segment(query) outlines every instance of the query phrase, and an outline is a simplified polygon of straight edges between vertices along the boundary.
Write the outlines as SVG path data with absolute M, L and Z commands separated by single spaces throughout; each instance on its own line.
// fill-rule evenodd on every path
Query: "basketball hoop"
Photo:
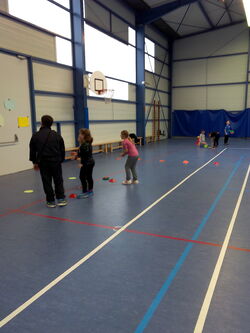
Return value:
M 105 104 L 108 104 L 112 102 L 112 99 L 114 95 L 114 91 L 115 93 L 114 89 L 105 89 L 102 94 L 104 97 Z

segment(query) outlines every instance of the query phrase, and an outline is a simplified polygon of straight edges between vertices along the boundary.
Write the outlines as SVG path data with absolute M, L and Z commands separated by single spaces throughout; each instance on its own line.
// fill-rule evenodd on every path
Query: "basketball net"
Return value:
M 112 99 L 114 95 L 114 91 L 115 93 L 114 89 L 107 89 L 99 91 L 98 90 L 98 95 L 102 95 L 104 98 L 104 100 L 105 104 L 108 104 L 112 102 Z

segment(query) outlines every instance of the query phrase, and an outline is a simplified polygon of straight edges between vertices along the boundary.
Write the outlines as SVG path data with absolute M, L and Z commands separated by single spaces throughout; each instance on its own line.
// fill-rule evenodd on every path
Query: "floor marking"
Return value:
M 231 147 L 228 149 L 233 149 L 234 150 L 238 149 L 243 150 L 249 150 L 250 148 L 231 148 Z
M 141 321 L 137 327 L 134 333 L 142 333 L 147 326 L 154 314 L 163 299 L 168 291 L 177 274 L 178 273 L 194 245 L 193 243 L 189 243 L 186 247 L 173 268 L 157 294 L 153 300 Z M 193 235 L 192 240 L 196 240 L 199 236 L 217 206 L 217 205 L 227 188 L 242 162 L 243 158 L 242 156 L 236 164 L 234 168 L 216 197 L 209 209 L 207 213 L 202 220 L 200 224 Z
M 96 224 L 88 222 L 59 217 L 51 216 L 43 214 L 36 213 L 25 211 L 16 211 L 16 213 L 34 216 L 50 219 L 58 221 L 67 222 L 76 224 L 80 224 L 90 226 L 96 227 L 104 229 L 108 229 L 116 231 L 122 227 L 123 226 L 109 226 L 100 224 Z M 216 247 L 220 247 L 223 245 L 222 244 L 211 242 L 194 240 L 186 238 L 180 237 L 176 237 L 172 236 L 153 233 L 147 232 L 131 229 L 125 229 L 124 232 L 136 234 L 161 238 L 180 241 L 197 244 L 212 246 Z M 231 246 L 227 247 L 233 250 L 246 252 L 250 252 L 250 249 Z
M 57 217 L 43 214 L 36 213 L 25 211 L 20 211 L 16 213 L 20 213 L 22 214 L 34 216 L 51 219 L 59 221 L 68 222 L 76 224 L 80 224 L 89 226 L 93 226 L 106 229 L 110 229 L 112 230 L 116 227 L 104 225 L 91 223 L 83 221 L 74 220 L 66 218 Z
M 10 321 L 18 315 L 33 303 L 61 281 L 85 262 L 93 256 L 108 244 L 114 239 L 121 233 L 136 221 L 139 219 L 160 202 L 168 196 L 183 184 L 194 175 L 204 168 L 210 163 L 224 152 L 228 148 L 225 148 L 211 159 L 200 167 L 195 170 L 176 185 L 155 201 L 121 228 L 103 242 L 98 246 L 77 262 L 67 270 L 51 282 L 37 293 L 16 309 L 7 316 L 0 321 L 0 328 L 7 324 Z M 190 244 L 188 246 L 192 245 L 194 244 Z
M 244 193 L 248 181 L 250 170 L 250 164 L 249 166 L 242 186 L 235 208 L 231 220 L 229 224 L 228 228 L 221 250 L 211 279 L 209 284 L 203 304 L 201 308 L 197 322 L 193 333 L 199 333 L 203 332 L 204 325 L 205 323 L 210 306 L 220 273 L 221 269 L 232 233 L 240 207 Z

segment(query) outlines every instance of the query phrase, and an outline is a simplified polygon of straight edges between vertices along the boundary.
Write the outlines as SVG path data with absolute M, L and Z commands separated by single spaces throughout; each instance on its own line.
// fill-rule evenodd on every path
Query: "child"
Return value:
M 90 197 L 93 196 L 93 186 L 94 184 L 92 175 L 93 173 L 93 169 L 95 165 L 95 162 L 92 155 L 92 145 L 93 139 L 91 135 L 91 132 L 87 129 L 80 129 L 78 139 L 80 146 L 78 153 L 78 155 L 76 152 L 76 157 L 80 158 L 81 162 L 81 166 L 80 175 L 79 177 L 82 185 L 82 193 L 77 196 L 78 199 L 85 199 Z
M 206 145 L 207 144 L 206 141 L 205 132 L 206 131 L 202 130 L 199 137 L 200 137 L 200 145 Z
M 220 135 L 220 133 L 215 131 L 213 133 L 212 131 L 209 135 L 211 139 L 211 148 L 215 148 L 218 147 L 219 143 Z
M 136 171 L 136 166 L 139 156 L 137 149 L 129 136 L 129 132 L 125 130 L 121 132 L 121 139 L 123 139 L 123 144 L 122 142 L 123 148 L 123 152 L 121 156 L 129 155 L 128 156 L 125 166 L 126 176 L 126 180 L 121 184 L 126 185 L 132 184 L 137 184 L 139 183 Z M 131 172 L 133 177 L 133 182 L 131 179 Z
M 65 151 L 64 140 L 58 133 L 51 129 L 53 122 L 53 118 L 48 115 L 44 115 L 41 119 L 41 126 L 40 130 L 33 135 L 30 141 L 30 161 L 32 161 L 35 170 L 40 170 L 41 177 L 44 189 L 46 195 L 47 207 L 52 208 L 56 208 L 55 195 L 57 200 L 57 205 L 62 207 L 67 205 L 67 201 L 65 200 L 65 196 L 63 183 L 62 168 L 61 164 L 64 160 L 65 156 Z M 55 187 L 55 193 L 52 184 L 53 179 Z
M 229 119 L 226 123 L 226 125 L 224 131 L 225 136 L 224 137 L 224 144 L 227 145 L 228 145 L 229 136 L 232 130 Z

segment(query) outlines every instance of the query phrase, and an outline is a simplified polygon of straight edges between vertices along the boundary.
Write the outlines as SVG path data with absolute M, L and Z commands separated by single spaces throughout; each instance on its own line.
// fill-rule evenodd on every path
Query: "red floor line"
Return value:
M 153 233 L 144 232 L 136 230 L 126 229 L 128 230 L 124 230 L 125 232 L 150 236 L 161 238 L 176 240 L 186 242 L 217 247 L 221 247 L 222 245 L 217 243 L 202 241 L 194 240 L 183 238 L 164 235 L 157 234 Z M 87 222 L 74 220 L 70 219 L 57 217 L 41 214 L 33 213 L 25 211 L 15 211 L 18 213 L 22 213 L 27 215 L 31 215 L 55 220 L 68 222 L 72 223 L 85 225 L 98 227 L 101 228 L 113 230 L 119 230 L 119 228 L 117 227 L 103 225 L 99 224 L 95 224 Z M 250 252 L 250 249 L 242 248 L 231 246 L 227 247 L 233 250 L 246 252 Z
M 34 216 L 51 219 L 54 220 L 68 222 L 72 223 L 85 225 L 98 227 L 101 228 L 105 229 L 109 229 L 113 230 L 114 228 L 114 227 L 98 224 L 89 223 L 89 222 L 73 220 L 65 218 L 51 216 L 42 214 L 34 213 L 26 211 L 21 211 L 15 211 L 22 214 Z
M 131 229 L 127 230 L 126 231 L 126 232 L 138 234 L 151 236 L 160 238 L 164 238 L 181 241 L 193 243 L 212 246 L 218 247 L 221 247 L 221 244 L 214 243 L 210 242 L 201 241 L 189 239 L 176 237 L 164 235 L 162 235 L 151 233 L 134 230 L 129 230 Z
M 221 247 L 222 245 L 217 243 L 202 241 L 194 240 L 183 238 L 164 235 L 146 232 L 135 230 L 128 229 L 123 231 L 126 231 L 124 232 L 143 235 L 174 240 L 198 244 L 212 246 L 217 247 Z M 41 214 L 24 211 L 16 211 L 16 213 L 20 213 L 39 217 L 46 218 L 54 220 L 68 222 L 72 223 L 85 225 L 97 227 L 105 229 L 114 230 L 119 230 L 119 228 L 117 227 L 103 225 L 99 224 L 95 224 L 88 222 L 81 221 L 64 218 L 57 217 Z M 227 248 L 238 251 L 250 252 L 250 249 L 238 248 L 239 247 L 230 246 Z

